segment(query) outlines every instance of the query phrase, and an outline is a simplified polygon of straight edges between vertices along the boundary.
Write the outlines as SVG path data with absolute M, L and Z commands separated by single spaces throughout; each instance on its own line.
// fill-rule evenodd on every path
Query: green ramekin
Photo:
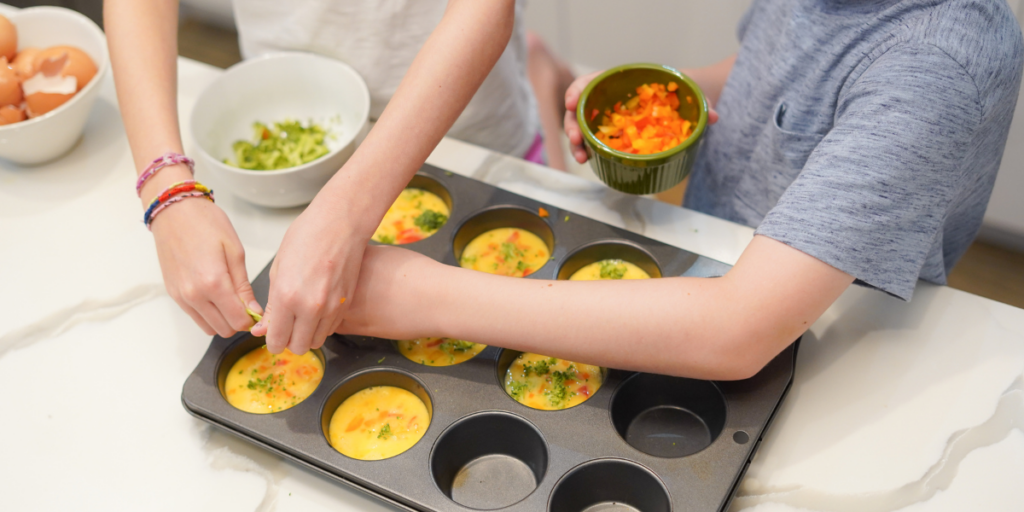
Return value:
M 610 187 L 623 192 L 634 194 L 651 194 L 666 190 L 683 181 L 689 173 L 696 158 L 707 123 L 708 105 L 703 93 L 694 81 L 680 72 L 667 66 L 647 63 L 621 65 L 610 69 L 589 82 L 579 100 L 576 113 L 592 168 L 599 178 Z M 637 86 L 653 83 L 667 84 L 675 80 L 679 85 L 678 93 L 680 100 L 679 115 L 696 125 L 692 134 L 683 142 L 667 151 L 646 155 L 636 155 L 611 149 L 594 136 L 604 111 L 611 108 L 617 101 L 626 101 L 630 94 L 635 95 Z M 595 108 L 601 113 L 591 120 L 589 115 Z M 691 104 L 685 100 L 688 95 L 695 99 Z

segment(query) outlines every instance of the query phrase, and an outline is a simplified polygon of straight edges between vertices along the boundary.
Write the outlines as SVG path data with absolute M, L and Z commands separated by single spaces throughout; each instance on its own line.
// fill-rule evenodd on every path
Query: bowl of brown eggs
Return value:
M 7 18 L 0 15 L 0 158 L 21 164 L 36 164 L 51 160 L 67 152 L 81 136 L 86 121 L 100 89 L 100 84 L 109 67 L 105 37 L 101 29 L 87 17 L 72 10 L 56 7 L 34 7 L 21 10 Z

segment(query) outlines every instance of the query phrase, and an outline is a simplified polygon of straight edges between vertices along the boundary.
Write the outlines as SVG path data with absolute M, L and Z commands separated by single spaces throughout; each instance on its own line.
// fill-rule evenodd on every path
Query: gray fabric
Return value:
M 853 276 L 862 282 L 909 301 L 918 278 L 941 284 L 978 232 L 1000 163 L 1020 85 L 1024 52 L 1020 28 L 1004 0 L 896 1 L 756 0 L 738 27 L 742 47 L 717 107 L 721 120 L 708 131 L 685 197 L 685 206 L 753 227 L 761 234 L 790 245 Z

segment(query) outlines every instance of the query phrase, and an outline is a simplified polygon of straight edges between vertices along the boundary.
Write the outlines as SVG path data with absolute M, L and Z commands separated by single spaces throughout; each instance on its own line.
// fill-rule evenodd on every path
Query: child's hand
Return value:
M 357 283 L 350 299 L 346 301 L 347 308 L 343 320 L 336 329 L 336 333 L 363 335 L 394 339 L 412 339 L 438 333 L 437 322 L 441 317 L 433 311 L 431 298 L 444 291 L 445 270 L 458 270 L 444 265 L 415 252 L 393 246 L 369 246 L 364 249 Z M 271 324 L 267 315 L 252 331 L 254 335 L 261 336 L 267 333 Z M 321 343 L 311 348 L 320 347 Z
M 571 152 L 576 161 L 584 164 L 588 158 L 584 145 L 582 133 L 577 121 L 576 110 L 580 96 L 587 85 L 604 71 L 599 71 L 578 77 L 569 87 L 566 92 L 565 99 L 566 112 L 564 122 L 564 130 L 569 139 Z M 713 126 L 718 120 L 718 114 L 713 108 L 709 108 L 708 117 L 708 124 Z
M 319 348 L 342 321 L 350 304 L 367 241 L 351 229 L 353 223 L 338 218 L 328 202 L 314 200 L 287 231 L 270 271 L 270 288 L 266 311 L 261 321 L 251 331 L 255 336 L 265 335 L 268 351 L 278 354 L 286 348 L 297 354 L 302 354 L 312 348 Z
M 570 147 L 570 151 L 577 162 L 581 163 L 585 163 L 588 159 L 583 140 L 582 133 L 577 121 L 576 110 L 580 96 L 587 85 L 604 71 L 598 71 L 593 73 L 587 74 L 576 78 L 568 88 L 565 95 L 565 106 L 566 110 L 564 122 L 564 130 L 569 139 Z
M 228 218 L 220 208 L 206 200 L 187 200 L 168 209 L 153 221 L 152 229 L 166 289 L 178 305 L 209 335 L 217 334 L 226 338 L 238 331 L 247 330 L 253 323 L 246 311 L 246 306 L 259 314 L 263 310 L 256 301 L 247 277 L 242 246 Z

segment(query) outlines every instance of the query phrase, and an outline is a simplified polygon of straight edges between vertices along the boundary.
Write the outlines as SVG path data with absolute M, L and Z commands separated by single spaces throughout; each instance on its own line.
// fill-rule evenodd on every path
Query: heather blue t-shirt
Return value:
M 792 246 L 851 275 L 861 282 L 909 301 L 918 278 L 944 284 L 948 273 L 976 236 L 998 171 L 1020 85 L 1024 50 L 1019 26 L 1004 0 L 899 1 L 821 0 L 756 0 L 739 25 L 741 50 L 717 105 L 721 120 L 708 131 L 684 199 L 686 207 L 757 228 L 756 232 Z

